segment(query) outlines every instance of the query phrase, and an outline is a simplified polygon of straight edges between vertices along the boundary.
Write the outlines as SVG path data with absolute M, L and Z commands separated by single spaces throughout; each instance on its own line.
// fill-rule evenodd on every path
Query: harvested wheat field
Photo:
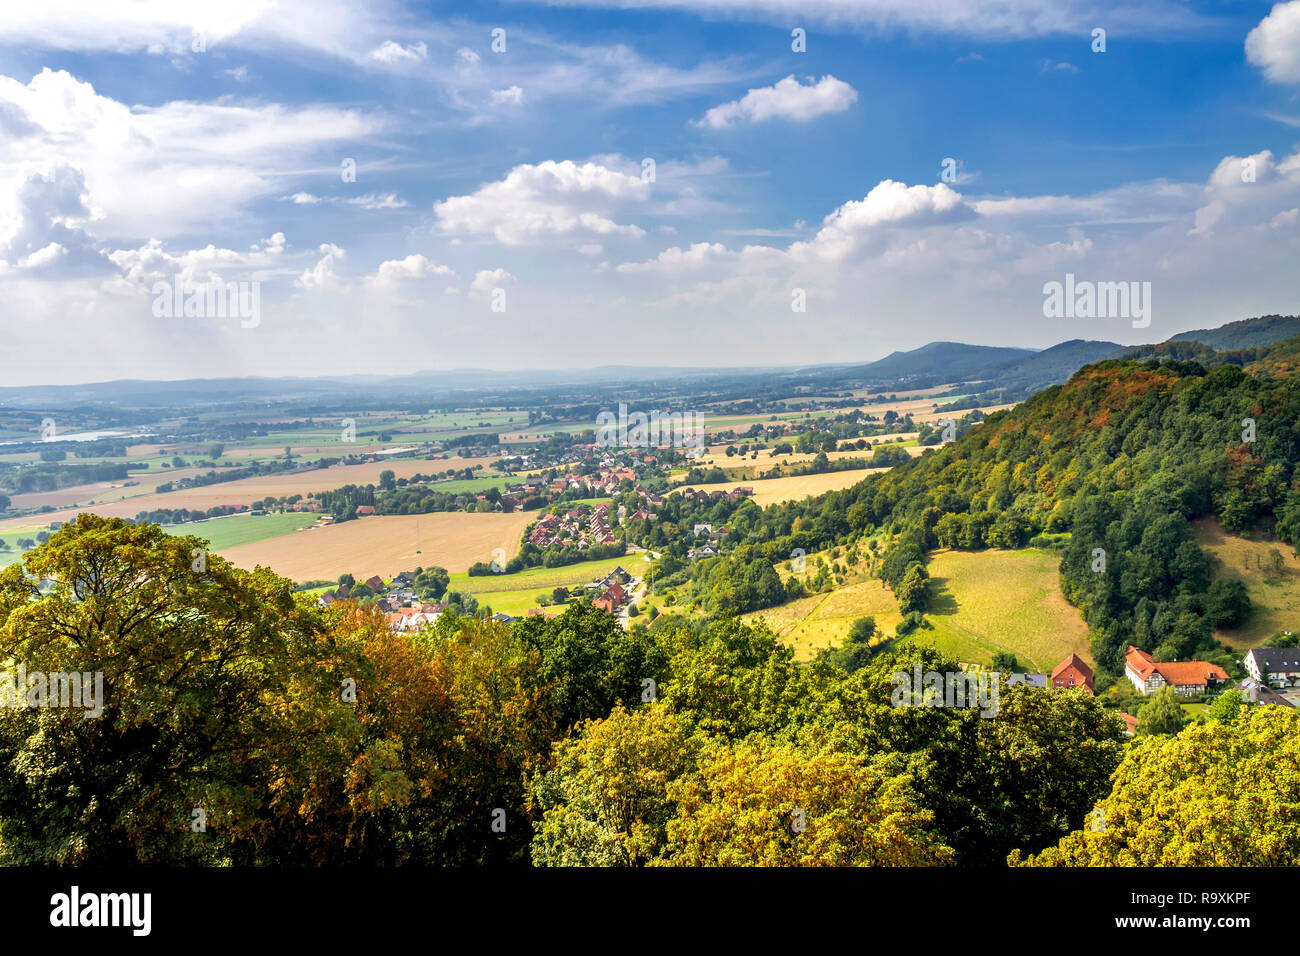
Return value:
M 377 516 L 312 528 L 231 548 L 220 553 L 234 564 L 249 570 L 261 564 L 294 581 L 333 580 L 350 571 L 359 581 L 377 574 L 385 578 L 419 566 L 441 566 L 452 572 L 463 572 L 476 562 L 491 562 L 498 548 L 508 561 L 518 552 L 524 527 L 538 516 L 535 512 L 487 513 L 444 512 L 409 516 Z
M 222 505 L 248 505 L 269 496 L 280 497 L 330 490 L 349 484 L 377 484 L 382 470 L 393 470 L 397 478 L 421 474 L 429 475 L 452 469 L 458 470 L 481 465 L 487 470 L 497 461 L 497 457 L 453 458 L 447 459 L 403 459 L 352 465 L 340 465 L 293 474 L 254 477 L 165 493 L 145 495 L 86 507 L 70 508 L 39 515 L 40 522 L 71 521 L 78 512 L 88 511 L 106 517 L 133 517 L 140 512 L 161 509 L 178 509 L 203 510 Z M 32 518 L 0 521 L 0 533 L 10 525 L 31 524 Z M 92 491 L 87 497 L 97 497 Z
M 889 470 L 884 468 L 832 472 L 805 476 L 711 484 L 694 484 L 671 489 L 675 492 L 693 488 L 698 491 L 728 491 L 741 486 L 753 488 L 754 492 L 753 500 L 761 506 L 789 501 L 795 501 L 832 491 L 851 487 L 871 474 Z

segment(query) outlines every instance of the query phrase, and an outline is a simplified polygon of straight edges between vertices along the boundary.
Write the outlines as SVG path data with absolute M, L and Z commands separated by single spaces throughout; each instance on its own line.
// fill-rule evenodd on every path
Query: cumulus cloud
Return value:
M 11 135 L 0 136 L 0 222 L 14 215 L 18 189 L 34 171 L 62 164 L 77 168 L 84 182 L 85 201 L 100 236 L 183 236 L 240 218 L 256 200 L 283 192 L 283 170 L 308 165 L 324 154 L 336 165 L 332 145 L 374 134 L 384 128 L 383 118 L 356 110 L 314 106 L 290 108 L 275 104 L 204 103 L 179 101 L 148 107 L 130 107 L 96 92 L 93 86 L 62 71 L 44 70 L 27 83 L 0 75 L 0 122 Z
M 368 55 L 369 59 L 388 65 L 409 64 L 419 62 L 426 59 L 428 54 L 427 44 L 420 42 L 405 46 L 389 39 L 376 48 L 370 51 Z
M 1300 0 L 1292 0 L 1274 6 L 1271 11 L 1246 37 L 1245 50 L 1249 63 L 1262 69 L 1268 81 L 1276 83 L 1300 83 Z
M 776 118 L 797 121 L 806 121 L 824 114 L 846 110 L 856 102 L 858 94 L 850 85 L 829 74 L 804 86 L 792 74 L 772 86 L 749 90 L 744 97 L 709 109 L 697 124 L 714 130 Z
M 458 275 L 451 268 L 431 261 L 424 254 L 411 254 L 402 259 L 385 261 L 380 264 L 375 274 L 366 278 L 367 284 L 375 288 L 392 288 L 407 282 L 423 279 L 455 279 Z
M 624 207 L 645 202 L 650 196 L 650 185 L 640 178 L 591 162 L 580 164 L 567 160 L 515 166 L 503 180 L 483 185 L 471 195 L 451 197 L 432 206 L 440 229 L 446 233 L 470 236 L 491 236 L 503 244 L 512 246 L 558 237 L 582 240 L 641 237 L 644 233 L 637 225 L 619 223 L 612 218 Z
M 503 268 L 497 268 L 490 270 L 481 270 L 477 272 L 470 286 L 471 293 L 481 295 L 487 294 L 497 287 L 501 287 L 510 282 L 515 281 L 515 277 Z
M 319 245 L 319 251 L 323 254 L 314 267 L 305 270 L 295 282 L 295 286 L 306 291 L 337 291 L 343 288 L 343 282 L 335 271 L 336 264 L 346 256 L 345 249 L 327 242 Z

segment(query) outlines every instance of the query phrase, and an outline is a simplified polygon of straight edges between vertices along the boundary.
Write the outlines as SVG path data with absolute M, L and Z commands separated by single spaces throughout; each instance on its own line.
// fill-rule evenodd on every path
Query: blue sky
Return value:
M 641 364 L 724 365 L 861 361 L 937 339 L 1042 347 L 1074 337 L 1139 342 L 1266 312 L 1300 312 L 1300 4 L 1153 2 L 1136 7 L 1020 0 L 918 3 L 901 0 L 686 0 L 429 4 L 232 0 L 229 4 L 54 1 L 0 10 L 0 285 L 8 305 L 0 319 L 0 375 L 7 385 L 157 378 Z M 1152 282 L 1152 324 L 1141 329 L 1120 318 L 1045 319 L 1042 286 L 1070 272 L 1084 280 Z M 158 316 L 156 287 L 179 279 L 190 284 L 258 283 L 261 309 L 256 324 L 218 316 Z M 806 51 L 791 50 L 794 27 L 806 30 Z M 1105 52 L 1093 51 L 1095 28 L 1105 29 Z M 493 51 L 493 30 L 504 30 L 505 50 Z

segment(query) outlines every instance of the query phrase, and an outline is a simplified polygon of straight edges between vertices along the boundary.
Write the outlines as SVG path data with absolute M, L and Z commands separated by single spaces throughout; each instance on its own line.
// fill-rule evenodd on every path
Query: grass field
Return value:
M 1059 588 L 1059 553 L 1041 548 L 1010 551 L 992 550 L 980 552 L 941 551 L 932 555 L 928 568 L 931 575 L 931 609 L 927 616 L 934 629 L 917 631 L 908 639 L 934 646 L 961 661 L 988 665 L 995 651 L 1010 651 L 1033 672 L 1048 673 L 1072 652 L 1091 664 L 1086 626 L 1078 610 L 1066 601 Z
M 522 617 L 528 609 L 537 606 L 536 596 L 562 586 L 572 589 L 604 576 L 619 565 L 635 576 L 640 576 L 645 565 L 641 553 L 632 553 L 622 557 L 583 562 L 556 568 L 533 568 L 514 574 L 471 577 L 464 573 L 452 574 L 449 589 L 473 594 L 481 604 L 489 604 L 494 611 Z
M 843 641 L 855 619 L 873 615 L 882 634 L 892 635 L 902 619 L 892 593 L 878 579 L 868 578 L 847 585 L 829 593 L 812 595 L 778 607 L 744 615 L 748 622 L 765 621 L 774 632 L 793 646 L 798 660 L 808 660 L 820 650 L 836 646 Z
M 530 512 L 477 514 L 458 511 L 405 516 L 375 516 L 324 527 L 316 527 L 224 550 L 222 555 L 240 567 L 268 566 L 283 576 L 297 581 L 333 580 L 348 571 L 361 580 L 377 574 L 386 579 L 399 572 L 421 566 L 441 566 L 452 572 L 464 572 L 472 563 L 493 561 L 494 552 L 503 552 L 506 561 L 518 552 L 523 528 L 537 516 Z
M 1300 630 L 1300 561 L 1285 543 L 1251 540 L 1226 533 L 1213 518 L 1194 523 L 1198 544 L 1221 561 L 1216 577 L 1237 578 L 1245 583 L 1254 611 L 1245 624 L 1237 629 L 1217 631 L 1217 638 L 1235 649 L 1244 650 L 1258 645 L 1276 634 Z M 1283 558 L 1283 571 L 1274 571 L 1270 554 L 1276 549 Z
M 172 535 L 181 536 L 194 535 L 208 540 L 212 551 L 219 552 L 292 533 L 317 523 L 318 516 L 314 514 L 286 513 L 262 515 L 237 515 L 175 525 L 163 525 L 163 530 Z
M 755 502 L 761 506 L 789 501 L 797 501 L 808 497 L 846 488 L 856 484 L 868 476 L 889 469 L 862 469 L 805 476 L 713 484 L 693 484 L 672 489 L 680 492 L 688 487 L 703 491 L 729 491 L 742 485 L 753 488 Z

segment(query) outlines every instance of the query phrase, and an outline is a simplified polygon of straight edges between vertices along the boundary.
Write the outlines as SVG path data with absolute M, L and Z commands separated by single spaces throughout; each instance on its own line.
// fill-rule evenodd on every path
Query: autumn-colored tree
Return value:
M 107 865 L 248 860 L 267 822 L 263 805 L 275 779 L 275 765 L 301 761 L 307 734 L 326 729 L 336 716 L 346 720 L 342 702 L 328 694 L 326 671 L 316 666 L 330 651 L 318 643 L 313 614 L 295 604 L 291 583 L 261 569 L 250 574 L 207 552 L 201 538 L 166 536 L 159 527 L 82 514 L 0 576 L 0 660 L 32 672 L 102 674 L 102 714 L 88 720 L 83 710 L 53 707 L 0 709 L 0 856 L 8 863 Z M 305 696 L 312 702 L 306 709 L 296 703 Z
M 696 746 L 685 724 L 660 704 L 630 711 L 617 706 L 608 718 L 582 724 L 578 735 L 556 745 L 555 771 L 541 775 L 533 787 L 544 815 L 532 849 L 533 862 L 538 865 L 575 866 L 640 866 L 659 854 L 666 839 L 666 827 L 675 810 L 666 793 L 669 785 L 694 767 Z
M 667 825 L 668 841 L 661 856 L 650 865 L 687 866 L 905 866 L 950 864 L 953 853 L 931 828 L 933 814 L 921 807 L 900 754 L 879 755 L 871 761 L 838 751 L 811 752 L 792 745 L 775 744 L 757 735 L 736 743 L 716 739 L 703 748 L 697 770 L 670 783 L 667 796 L 677 804 L 677 814 Z
M 1016 850 L 1008 859 L 1012 865 L 1061 866 L 1295 866 L 1300 859 L 1300 714 L 1281 706 L 1252 706 L 1244 709 L 1234 722 L 1214 721 L 1189 727 L 1175 737 L 1155 736 L 1138 739 L 1116 772 L 1112 793 L 1099 803 L 1088 824 L 1027 861 Z

